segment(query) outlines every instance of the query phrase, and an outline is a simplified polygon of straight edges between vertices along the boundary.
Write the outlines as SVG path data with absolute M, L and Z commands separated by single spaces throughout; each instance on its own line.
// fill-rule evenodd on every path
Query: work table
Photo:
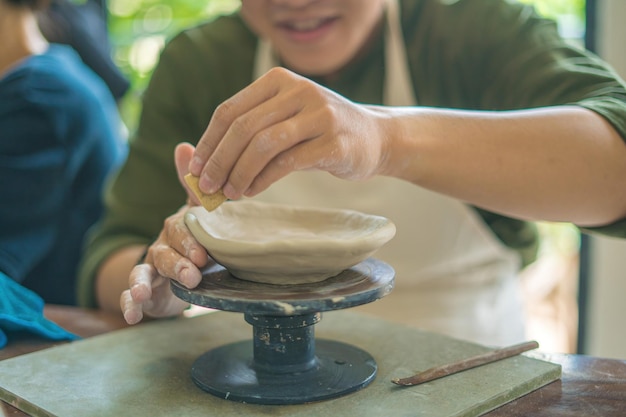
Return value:
M 606 417 L 623 416 L 626 408 L 626 361 L 580 355 L 543 353 L 537 352 L 534 357 L 562 365 L 562 378 L 484 415 L 491 417 L 500 416 L 583 416 L 587 417 L 600 416 Z M 63 327 L 85 338 L 110 332 L 127 327 L 121 316 L 100 311 L 60 306 L 46 306 L 45 312 L 46 316 Z M 0 350 L 0 360 L 2 360 L 59 345 L 65 342 L 53 342 L 27 335 L 23 335 L 9 340 L 8 346 Z M 7 404 L 0 401 L 0 409 L 5 416 L 22 417 L 27 415 Z

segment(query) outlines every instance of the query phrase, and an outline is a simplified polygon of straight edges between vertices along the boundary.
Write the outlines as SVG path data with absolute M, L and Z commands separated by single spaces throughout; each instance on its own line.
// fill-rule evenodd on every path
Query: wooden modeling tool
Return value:
M 411 386 L 420 384 L 477 367 L 507 358 L 518 355 L 522 353 L 540 347 L 536 341 L 531 341 L 495 350 L 479 355 L 451 363 L 431 368 L 407 378 L 396 378 L 392 379 L 392 383 L 402 386 Z

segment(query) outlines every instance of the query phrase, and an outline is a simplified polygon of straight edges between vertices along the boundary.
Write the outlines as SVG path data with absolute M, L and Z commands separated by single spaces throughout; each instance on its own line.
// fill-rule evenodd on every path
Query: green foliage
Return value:
M 158 60 L 159 53 L 167 40 L 182 30 L 206 20 L 212 19 L 221 14 L 230 13 L 239 7 L 240 0 L 109 0 L 109 29 L 114 52 L 114 60 L 131 82 L 131 89 L 121 104 L 121 114 L 131 133 L 137 125 L 140 109 L 140 97 Z
M 536 8 L 538 12 L 545 16 L 558 20 L 559 16 L 568 15 L 578 16 L 583 20 L 585 13 L 585 0 L 519 0 L 520 2 L 528 4 L 533 4 Z

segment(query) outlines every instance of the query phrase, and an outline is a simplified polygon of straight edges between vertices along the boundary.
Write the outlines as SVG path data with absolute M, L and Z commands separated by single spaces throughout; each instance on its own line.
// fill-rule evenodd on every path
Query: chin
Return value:
M 287 67 L 292 70 L 303 75 L 311 76 L 322 77 L 336 73 L 343 65 L 328 60 L 327 57 L 312 59 L 309 55 L 307 59 L 293 60 L 295 61 L 285 60 Z

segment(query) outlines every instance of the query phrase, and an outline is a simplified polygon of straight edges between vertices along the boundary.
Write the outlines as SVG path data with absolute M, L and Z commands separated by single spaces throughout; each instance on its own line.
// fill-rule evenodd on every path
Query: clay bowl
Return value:
M 225 267 L 234 276 L 241 279 L 271 284 L 286 285 L 319 282 L 336 275 L 369 257 L 394 236 L 396 231 L 395 225 L 384 217 L 347 210 L 313 208 L 263 203 L 250 200 L 223 203 L 217 210 L 210 212 L 199 206 L 189 208 L 185 215 L 185 223 L 199 243 L 203 245 L 214 260 Z

